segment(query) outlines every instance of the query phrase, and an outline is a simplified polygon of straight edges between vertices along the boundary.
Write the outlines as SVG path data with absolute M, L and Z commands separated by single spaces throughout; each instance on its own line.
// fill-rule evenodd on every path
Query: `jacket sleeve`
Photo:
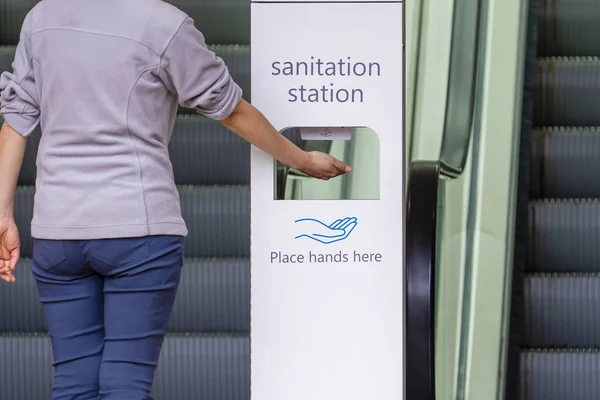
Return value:
M 193 108 L 199 113 L 209 118 L 219 120 L 227 118 L 239 103 L 242 97 L 242 91 L 238 84 L 231 77 L 228 69 L 223 60 L 207 47 L 203 34 L 195 28 L 193 19 L 187 17 L 179 28 L 161 56 L 160 77 L 169 90 L 176 94 L 180 105 L 187 108 Z
M 40 113 L 39 101 L 34 77 L 32 48 L 31 44 L 30 33 L 28 27 L 29 16 L 25 20 L 21 31 L 20 40 L 17 46 L 14 60 L 12 64 L 12 71 L 6 71 L 0 75 L 0 114 L 11 128 L 23 136 L 28 136 L 36 127 L 39 121 Z

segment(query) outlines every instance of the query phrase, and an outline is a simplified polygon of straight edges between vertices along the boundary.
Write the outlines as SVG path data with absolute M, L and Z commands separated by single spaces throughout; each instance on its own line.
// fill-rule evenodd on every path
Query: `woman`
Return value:
M 28 136 L 40 122 L 43 132 L 38 154 L 38 167 L 32 233 L 35 240 L 32 266 L 52 343 L 55 368 L 53 400 L 79 399 L 130 400 L 149 399 L 154 373 L 166 331 L 182 268 L 183 237 L 187 235 L 167 149 L 179 103 L 215 120 L 285 164 L 320 179 L 328 179 L 350 171 L 348 166 L 324 153 L 303 151 L 279 134 L 258 110 L 243 100 L 240 87 L 231 79 L 225 63 L 207 48 L 203 37 L 186 14 L 161 0 L 45 0 L 38 3 L 24 21 L 12 72 L 3 73 L 0 79 L 0 112 L 5 120 L 0 132 L 0 277 L 8 282 L 15 282 L 13 272 L 19 259 L 19 235 L 13 218 L 15 190 Z

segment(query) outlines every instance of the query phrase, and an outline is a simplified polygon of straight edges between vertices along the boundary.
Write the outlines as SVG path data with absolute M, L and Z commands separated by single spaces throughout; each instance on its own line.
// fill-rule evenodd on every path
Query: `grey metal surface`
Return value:
M 250 43 L 250 0 L 205 0 L 201 1 L 189 0 L 169 0 L 168 2 L 176 6 L 193 18 L 197 27 L 204 33 L 207 43 L 234 44 L 232 43 L 246 44 Z M 39 0 L 0 0 L 0 45 L 15 45 L 18 41 L 21 26 L 26 15 Z
M 35 282 L 31 274 L 30 260 L 24 258 L 17 266 L 15 273 L 16 282 L 10 285 L 2 283 L 0 291 L 0 334 L 14 332 L 45 332 L 47 328 L 45 322 L 44 317 Z M 0 359 L 3 357 L 0 352 Z
M 188 226 L 189 233 L 185 241 L 185 256 L 189 258 L 207 258 L 214 257 L 245 258 L 249 257 L 250 221 L 249 186 L 178 186 L 183 216 Z M 19 228 L 22 246 L 21 253 L 23 257 L 32 257 L 32 240 L 30 234 L 30 225 L 33 212 L 34 186 L 20 186 L 17 191 L 15 203 L 15 219 Z
M 600 273 L 592 274 L 537 274 L 527 276 L 525 280 L 525 324 L 522 344 L 527 347 L 545 347 L 600 348 Z
M 169 338 L 165 343 L 157 371 L 153 392 L 157 400 L 250 400 L 250 342 L 248 337 L 231 337 L 225 336 L 207 337 L 182 336 Z
M 12 63 L 14 59 L 15 52 L 16 46 L 4 46 L 0 45 L 0 73 L 7 71 L 12 71 Z
M 250 199 L 249 186 L 213 187 L 192 187 L 180 187 L 180 193 L 183 215 L 188 225 L 189 233 L 185 243 L 186 247 L 185 252 L 186 257 L 225 257 L 248 258 L 250 251 Z
M 538 45 L 538 54 L 544 56 L 587 56 L 600 54 L 600 43 L 597 39 L 600 35 L 600 26 L 598 22 L 600 18 L 600 2 L 592 0 L 540 0 L 538 30 L 539 34 Z
M 571 350 L 534 350 L 521 352 L 521 378 L 519 392 L 519 400 L 597 400 L 600 393 L 600 354 L 598 350 L 575 349 Z
M 529 248 L 530 256 L 529 269 L 533 272 L 600 272 L 600 203 L 598 199 L 566 199 L 562 200 L 544 199 L 530 202 L 530 239 Z
M 170 332 L 237 333 L 248 333 L 250 316 L 250 273 L 248 260 L 229 260 L 225 259 L 207 260 L 186 259 L 184 266 L 180 286 L 170 321 Z M 23 333 L 46 332 L 46 326 L 35 283 L 30 271 L 30 260 L 22 260 L 15 271 L 16 283 L 9 285 L 4 285 L 0 291 L 0 333 L 18 332 Z
M 0 0 L 0 45 L 14 45 L 18 42 L 22 24 L 26 15 L 39 0 Z
M 196 335 L 172 336 L 166 338 L 156 374 L 153 390 L 154 400 L 250 400 L 250 353 L 248 336 L 206 336 Z M 53 370 L 50 343 L 46 335 L 0 335 L 0 400 L 48 400 L 51 394 Z
M 52 384 L 52 350 L 49 341 L 45 335 L 29 335 L 16 334 L 12 335 L 0 335 L 0 400 L 46 400 L 50 399 Z
M 216 259 L 214 260 L 186 260 L 180 285 L 171 318 L 170 331 L 175 332 L 232 333 L 250 333 L 250 271 L 249 260 L 238 260 Z
M 600 113 L 597 112 L 596 99 L 600 98 L 600 61 L 598 57 L 573 57 L 569 58 L 558 57 L 537 60 L 535 79 L 534 122 L 536 126 L 600 126 Z
M 219 184 L 249 184 L 250 176 L 250 147 L 248 143 L 216 121 L 196 116 L 179 116 L 177 120 L 169 148 L 171 161 L 173 165 L 175 179 L 178 184 L 212 185 Z
M 539 128 L 533 131 L 532 156 L 531 197 L 591 198 L 600 197 L 600 180 L 597 175 L 600 168 L 600 130 L 594 127 L 570 128 L 562 127 L 558 128 Z
M 194 19 L 196 27 L 202 31 L 208 43 L 235 44 L 250 44 L 250 0 L 166 0 L 187 13 L 190 17 Z

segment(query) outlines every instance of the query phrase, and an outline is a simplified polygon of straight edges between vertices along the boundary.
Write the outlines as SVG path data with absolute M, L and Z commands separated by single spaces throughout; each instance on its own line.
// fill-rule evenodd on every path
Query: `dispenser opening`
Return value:
M 278 161 L 274 161 L 275 177 L 274 200 L 380 200 L 380 143 L 378 135 L 372 129 L 364 127 L 337 127 L 295 127 L 284 130 L 282 134 L 306 151 L 318 151 L 330 154 L 336 158 L 350 165 L 353 171 L 326 181 L 308 176 L 300 171 L 288 168 Z

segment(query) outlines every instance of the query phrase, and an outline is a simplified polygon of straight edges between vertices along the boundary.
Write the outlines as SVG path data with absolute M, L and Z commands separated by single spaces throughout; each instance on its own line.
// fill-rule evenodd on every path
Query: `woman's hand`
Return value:
M 16 281 L 13 271 L 15 269 L 20 257 L 20 242 L 18 229 L 13 218 L 5 218 L 0 220 L 0 278 L 7 282 L 12 283 Z
M 352 170 L 348 165 L 326 153 L 314 151 L 315 152 L 308 152 L 308 162 L 297 169 L 301 172 L 318 179 L 327 180 L 349 172 Z

